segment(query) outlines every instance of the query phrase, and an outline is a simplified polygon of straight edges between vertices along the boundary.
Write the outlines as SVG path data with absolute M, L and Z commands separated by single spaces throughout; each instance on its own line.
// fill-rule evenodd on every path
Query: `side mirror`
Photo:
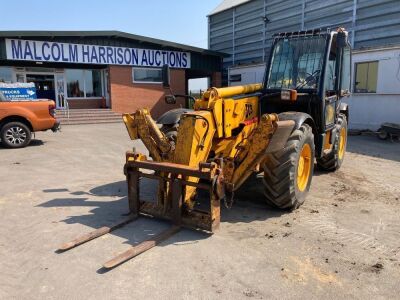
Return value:
M 165 88 L 169 88 L 170 86 L 170 70 L 168 65 L 166 63 L 162 68 L 162 79 L 163 87 Z
M 176 104 L 176 97 L 173 95 L 166 95 L 165 98 L 165 102 L 168 104 Z

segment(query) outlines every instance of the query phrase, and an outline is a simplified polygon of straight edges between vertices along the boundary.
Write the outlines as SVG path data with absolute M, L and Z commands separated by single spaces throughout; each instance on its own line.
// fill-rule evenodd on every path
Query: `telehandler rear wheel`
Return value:
M 346 151 L 347 141 L 347 123 L 345 115 L 340 114 L 338 118 L 338 128 L 337 135 L 334 142 L 332 151 L 327 154 L 321 158 L 317 159 L 317 164 L 319 169 L 326 171 L 333 171 L 337 170 L 341 167 L 344 157 Z
M 303 203 L 309 190 L 313 174 L 314 159 L 315 155 L 314 138 L 311 127 L 304 123 L 301 127 L 293 132 L 288 140 L 284 149 L 268 155 L 264 163 L 264 193 L 267 203 L 272 206 L 284 209 L 296 209 Z

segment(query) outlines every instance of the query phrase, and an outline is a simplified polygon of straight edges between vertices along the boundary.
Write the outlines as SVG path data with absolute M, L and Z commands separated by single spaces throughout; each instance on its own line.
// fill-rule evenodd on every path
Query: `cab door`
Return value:
M 338 113 L 341 101 L 344 96 L 350 95 L 350 85 L 351 63 L 351 54 L 350 47 L 348 44 L 344 47 L 338 47 L 336 41 L 336 35 L 334 35 L 330 47 L 326 62 L 323 93 L 324 105 L 324 118 L 325 131 L 331 130 L 337 122 Z

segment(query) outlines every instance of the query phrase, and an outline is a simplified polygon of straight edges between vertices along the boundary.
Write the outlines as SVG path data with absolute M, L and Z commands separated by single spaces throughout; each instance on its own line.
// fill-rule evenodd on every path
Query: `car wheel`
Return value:
M 383 129 L 384 128 L 379 128 L 378 133 L 378 135 L 377 135 L 379 139 L 383 140 L 387 140 L 389 137 L 389 136 L 388 132 Z
M 1 137 L 2 143 L 5 147 L 12 148 L 21 148 L 26 146 L 30 143 L 31 137 L 31 130 L 24 124 L 20 122 L 11 122 L 6 124 L 2 127 L 0 135 Z

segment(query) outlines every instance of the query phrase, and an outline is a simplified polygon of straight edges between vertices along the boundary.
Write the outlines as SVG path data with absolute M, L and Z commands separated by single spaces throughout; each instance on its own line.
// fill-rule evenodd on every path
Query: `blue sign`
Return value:
M 160 67 L 166 64 L 173 68 L 190 68 L 191 62 L 190 52 L 186 52 L 150 49 L 132 48 L 108 46 L 91 45 L 62 43 L 50 41 L 38 41 L 15 39 L 6 39 L 6 49 L 7 59 L 12 60 L 70 63 L 95 64 L 118 65 L 138 66 L 149 67 Z
M 37 99 L 36 89 L 34 85 L 30 83 L 26 84 L 21 83 L 9 84 L 0 83 L 0 91 L 4 96 L 6 100 L 28 100 Z

